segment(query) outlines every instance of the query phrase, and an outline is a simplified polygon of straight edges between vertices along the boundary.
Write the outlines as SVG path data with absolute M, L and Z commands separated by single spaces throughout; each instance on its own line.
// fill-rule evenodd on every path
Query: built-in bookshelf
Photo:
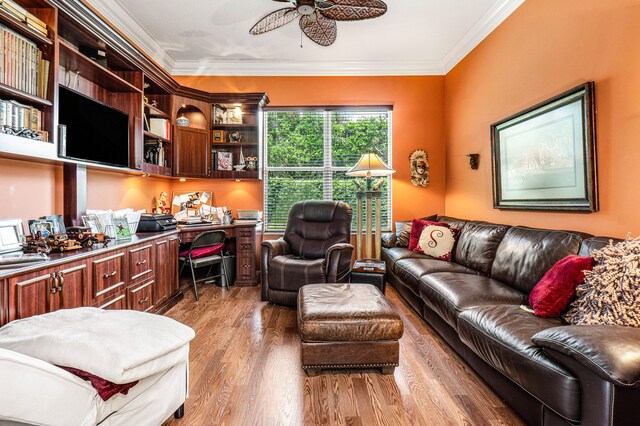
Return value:
M 56 151 L 53 143 L 54 101 L 53 89 L 55 82 L 54 69 L 54 55 L 55 33 L 49 29 L 57 27 L 57 11 L 47 0 L 4 1 L 0 3 L 0 150 L 11 154 L 42 158 L 47 160 L 56 158 Z

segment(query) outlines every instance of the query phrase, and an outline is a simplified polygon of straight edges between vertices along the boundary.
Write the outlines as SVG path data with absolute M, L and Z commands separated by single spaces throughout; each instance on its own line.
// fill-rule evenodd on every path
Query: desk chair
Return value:
M 187 264 L 190 266 L 196 301 L 199 300 L 197 286 L 197 282 L 210 281 L 214 278 L 222 277 L 227 291 L 229 288 L 228 278 L 226 270 L 224 251 L 224 244 L 226 236 L 226 232 L 222 230 L 214 230 L 200 233 L 191 243 L 189 249 L 179 252 L 179 261 L 181 262 L 180 275 Z M 199 268 L 205 266 L 209 266 L 206 277 L 196 280 L 195 273 L 195 269 Z M 221 274 L 210 275 L 213 267 L 216 263 L 221 265 Z

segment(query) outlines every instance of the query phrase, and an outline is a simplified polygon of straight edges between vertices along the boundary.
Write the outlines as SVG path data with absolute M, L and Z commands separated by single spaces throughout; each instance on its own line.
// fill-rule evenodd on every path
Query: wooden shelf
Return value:
M 8 134 L 0 133 L 0 156 L 11 158 L 18 158 L 38 161 L 43 162 L 58 161 L 57 149 L 54 143 L 35 140 Z
M 142 93 L 142 90 L 136 87 L 120 77 L 108 69 L 100 65 L 82 54 L 72 44 L 58 37 L 60 57 L 60 66 L 72 73 L 78 73 L 84 78 L 112 92 L 133 92 Z
M 178 130 L 182 130 L 191 131 L 204 134 L 208 134 L 209 131 L 208 130 L 195 127 L 177 126 L 176 124 L 175 129 Z
M 18 100 L 26 102 L 34 106 L 52 106 L 52 104 L 49 100 L 41 98 L 8 85 L 0 83 L 0 93 L 7 95 Z
M 170 115 L 159 109 L 158 108 L 147 103 L 144 103 L 144 107 L 148 109 L 149 109 L 151 118 L 152 117 L 158 117 L 165 118 L 169 120 L 171 120 L 171 119 Z
M 153 175 L 166 176 L 172 176 L 172 169 L 169 167 L 165 167 L 144 162 L 142 164 L 142 171 Z
M 217 129 L 236 128 L 256 128 L 256 124 L 248 124 L 242 123 L 244 124 L 214 124 L 211 129 Z
M 228 179 L 256 180 L 259 178 L 258 171 L 231 171 L 217 170 L 211 172 L 211 178 Z
M 257 147 L 260 145 L 256 142 L 225 142 L 223 143 L 212 143 L 212 149 L 219 147 L 227 148 L 240 147 Z
M 22 22 L 8 12 L 0 8 L 0 21 L 9 28 L 33 41 L 40 46 L 52 46 L 53 42 L 51 39 L 34 29 L 28 26 L 26 23 Z
M 171 140 L 157 135 L 148 131 L 144 130 L 146 131 L 143 131 L 144 136 L 147 138 L 158 140 L 160 140 L 164 142 L 171 143 Z

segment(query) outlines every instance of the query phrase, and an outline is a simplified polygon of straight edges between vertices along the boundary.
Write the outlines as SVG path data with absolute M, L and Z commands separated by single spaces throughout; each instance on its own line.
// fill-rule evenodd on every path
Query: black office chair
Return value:
M 206 231 L 198 235 L 192 242 L 188 250 L 183 251 L 179 253 L 179 260 L 182 264 L 180 270 L 180 275 L 187 264 L 190 266 L 196 301 L 199 300 L 197 287 L 197 283 L 210 281 L 214 278 L 222 278 L 227 291 L 229 288 L 228 277 L 225 264 L 224 245 L 226 237 L 226 232 L 221 230 Z M 206 276 L 196 280 L 195 273 L 195 269 L 199 268 L 205 266 L 209 266 Z M 210 275 L 214 265 L 221 264 L 221 274 Z

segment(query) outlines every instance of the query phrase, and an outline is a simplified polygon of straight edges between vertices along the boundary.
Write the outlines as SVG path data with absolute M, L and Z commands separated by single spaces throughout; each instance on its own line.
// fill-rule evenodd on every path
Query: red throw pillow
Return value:
M 196 259 L 216 255 L 221 253 L 224 248 L 224 243 L 220 243 L 210 246 L 196 248 L 191 251 L 191 258 Z M 189 254 L 189 250 L 184 250 L 179 253 L 179 257 L 185 257 Z
M 529 296 L 529 303 L 533 308 L 535 315 L 542 317 L 559 317 L 567 308 L 574 297 L 576 292 L 576 287 L 584 281 L 584 270 L 592 270 L 595 258 L 576 255 L 569 255 L 559 261 L 550 268 L 532 290 Z
M 409 242 L 408 249 L 414 251 L 418 244 L 421 235 L 424 228 L 429 225 L 449 227 L 449 224 L 442 222 L 435 222 L 426 220 L 418 219 L 413 219 L 412 222 L 411 232 Z

